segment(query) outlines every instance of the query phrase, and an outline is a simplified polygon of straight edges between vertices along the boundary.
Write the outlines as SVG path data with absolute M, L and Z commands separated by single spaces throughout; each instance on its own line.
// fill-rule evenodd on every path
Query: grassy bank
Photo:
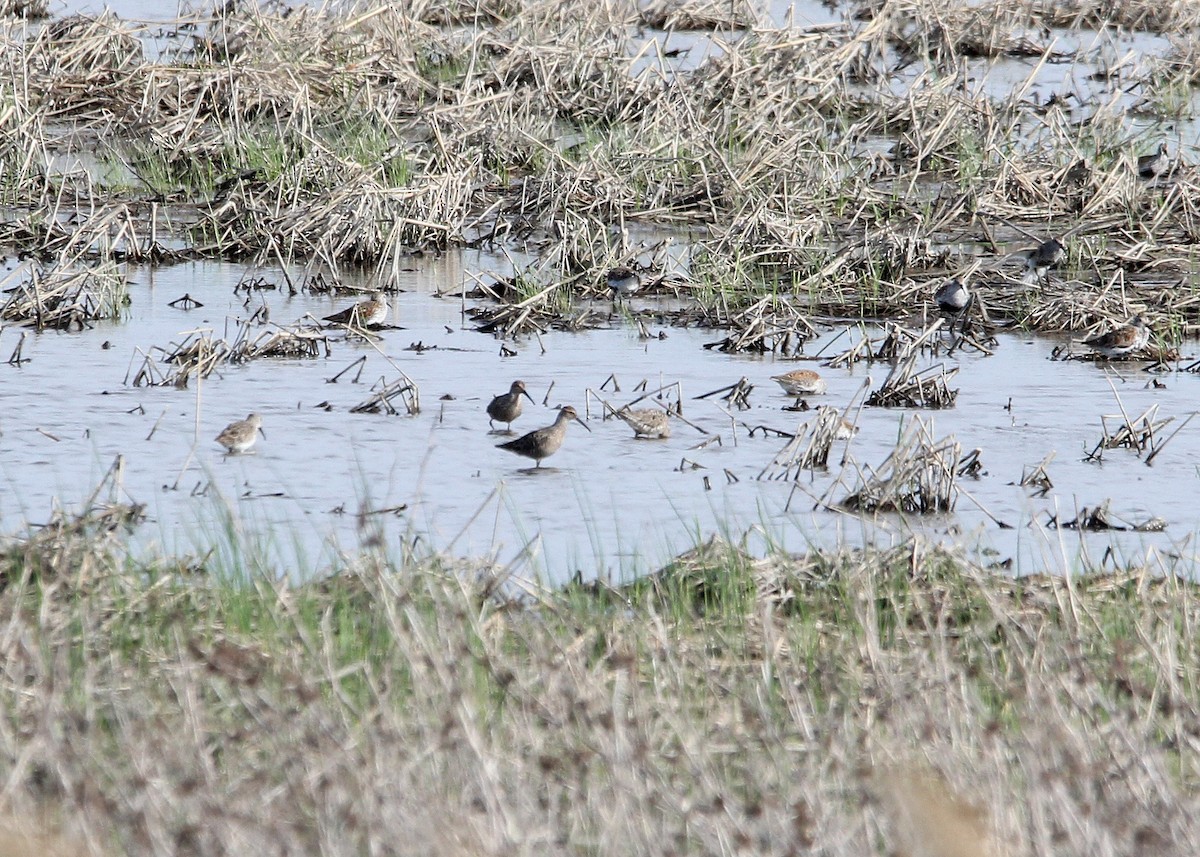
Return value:
M 627 589 L 576 586 L 513 601 L 485 571 L 431 557 L 396 562 L 365 554 L 334 576 L 310 585 L 214 580 L 196 563 L 132 567 L 123 555 L 120 513 L 63 523 L 5 547 L 0 602 L 0 771 L 11 824 L 47 831 L 66 854 L 685 854 L 1182 854 L 1198 837 L 1196 740 L 1200 730 L 1193 634 L 1200 608 L 1194 585 L 1140 572 L 1016 581 L 916 543 L 895 552 L 753 559 L 712 543 Z

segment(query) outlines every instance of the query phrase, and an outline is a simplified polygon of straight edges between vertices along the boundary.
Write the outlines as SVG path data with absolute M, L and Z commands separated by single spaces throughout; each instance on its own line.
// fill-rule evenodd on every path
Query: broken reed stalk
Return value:
M 869 512 L 896 512 L 925 514 L 952 511 L 956 505 L 957 493 L 956 483 L 961 456 L 961 445 L 951 436 L 935 441 L 932 435 L 933 421 L 927 424 L 919 417 L 913 417 L 895 448 L 879 468 L 859 477 L 859 484 L 839 505 L 849 510 Z
M 837 409 L 827 406 L 821 406 L 816 409 L 816 418 L 800 425 L 796 434 L 775 456 L 770 463 L 759 472 L 757 479 L 784 480 L 797 480 L 804 471 L 827 467 L 830 450 L 842 429 L 842 419 Z

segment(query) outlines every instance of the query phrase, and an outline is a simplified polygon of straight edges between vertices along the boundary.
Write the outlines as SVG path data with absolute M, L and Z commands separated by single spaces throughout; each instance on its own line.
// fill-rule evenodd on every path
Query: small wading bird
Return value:
M 632 410 L 626 407 L 614 412 L 616 416 L 621 419 L 634 430 L 636 438 L 660 439 L 670 437 L 669 417 L 666 411 L 658 408 L 651 408 Z
M 617 267 L 609 270 L 606 277 L 607 285 L 613 296 L 614 304 L 623 297 L 627 297 L 638 291 L 641 285 L 640 276 L 633 270 L 627 267 Z
M 557 451 L 563 443 L 568 423 L 575 420 L 590 432 L 590 428 L 579 418 L 574 408 L 566 405 L 559 412 L 557 417 L 552 425 L 532 431 L 514 440 L 497 445 L 498 448 L 535 460 L 539 468 L 542 460 Z
M 826 382 L 819 374 L 811 370 L 801 369 L 771 377 L 784 389 L 787 394 L 796 396 L 824 394 L 827 388 Z
M 1108 332 L 1084 340 L 1082 343 L 1107 358 L 1123 357 L 1146 347 L 1149 341 L 1150 331 L 1142 316 L 1139 314 L 1129 323 L 1118 327 Z
M 226 448 L 227 454 L 247 452 L 254 444 L 259 433 L 266 434 L 261 429 L 262 421 L 261 416 L 255 413 L 250 413 L 245 420 L 235 421 L 226 426 L 214 440 Z
M 1166 142 L 1162 142 L 1154 154 L 1140 156 L 1137 161 L 1137 169 L 1139 177 L 1146 179 L 1153 179 L 1164 173 L 1169 165 L 1168 150 Z
M 368 327 L 382 324 L 387 315 L 388 306 L 383 293 L 379 291 L 374 291 L 369 298 L 345 309 L 322 319 L 335 324 L 344 324 L 359 327 Z
M 957 316 L 964 311 L 970 300 L 971 294 L 962 282 L 957 279 L 949 279 L 935 291 L 934 299 L 940 310 L 948 315 Z
M 1027 269 L 1034 279 L 1048 279 L 1049 271 L 1059 263 L 1065 254 L 1065 247 L 1057 238 L 1051 238 L 1036 247 L 1025 252 Z
M 522 411 L 521 397 L 523 396 L 533 402 L 532 398 L 528 395 L 524 382 L 519 379 L 512 382 L 508 392 L 494 397 L 487 406 L 486 411 L 489 417 L 489 427 L 494 430 L 494 421 L 507 423 L 507 430 L 511 432 L 511 423 L 521 415 Z

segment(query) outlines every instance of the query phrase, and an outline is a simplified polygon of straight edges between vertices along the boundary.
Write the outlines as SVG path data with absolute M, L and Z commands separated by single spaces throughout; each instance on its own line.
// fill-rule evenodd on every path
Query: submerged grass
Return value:
M 252 573 L 212 577 L 200 561 L 130 562 L 121 533 L 138 514 L 117 505 L 6 542 L 0 558 L 0 757 L 8 811 L 25 832 L 79 846 L 74 853 L 575 854 L 684 853 L 891 853 L 1008 854 L 1185 854 L 1196 836 L 1200 704 L 1191 630 L 1200 618 L 1200 590 L 1171 567 L 1012 579 L 918 540 L 896 550 L 752 558 L 714 539 L 652 576 L 626 585 L 578 584 L 517 598 L 488 565 L 367 551 L 324 578 L 305 585 Z M 958 850 L 936 850 L 947 835 Z

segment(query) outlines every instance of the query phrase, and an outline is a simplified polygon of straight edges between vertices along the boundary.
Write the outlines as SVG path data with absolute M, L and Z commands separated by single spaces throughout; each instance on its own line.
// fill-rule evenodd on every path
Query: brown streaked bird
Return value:
M 382 324 L 387 315 L 388 306 L 382 291 L 375 291 L 365 300 L 322 319 L 335 324 L 345 324 L 360 327 L 365 327 Z
M 1154 154 L 1140 156 L 1137 161 L 1137 171 L 1140 178 L 1147 179 L 1152 179 L 1164 173 L 1169 165 L 1168 148 L 1166 142 L 1161 142 Z
M 498 421 L 507 423 L 507 430 L 511 432 L 511 423 L 521 415 L 522 411 L 521 397 L 523 396 L 533 402 L 532 398 L 528 395 L 524 382 L 520 380 L 514 380 L 507 393 L 495 396 L 487 406 L 486 411 L 489 417 L 489 427 L 494 430 L 494 422 Z
M 1149 343 L 1150 331 L 1142 315 L 1138 314 L 1128 323 L 1105 333 L 1084 340 L 1082 343 L 1107 358 L 1122 357 L 1144 348 Z
M 590 428 L 579 418 L 574 408 L 568 405 L 560 409 L 557 417 L 552 425 L 534 430 L 514 440 L 497 445 L 498 448 L 535 460 L 539 468 L 542 460 L 557 451 L 563 443 L 568 423 L 572 421 L 580 422 L 590 433 Z
M 627 407 L 616 411 L 615 415 L 621 419 L 634 430 L 636 438 L 658 439 L 670 437 L 669 414 L 660 408 L 651 408 L 631 410 Z
M 789 395 L 798 396 L 824 394 L 827 388 L 826 382 L 817 372 L 806 369 L 801 369 L 772 377 Z
M 226 448 L 228 454 L 246 452 L 253 446 L 259 433 L 265 434 L 262 429 L 262 417 L 256 413 L 250 413 L 245 420 L 235 421 L 226 426 L 214 440 Z

